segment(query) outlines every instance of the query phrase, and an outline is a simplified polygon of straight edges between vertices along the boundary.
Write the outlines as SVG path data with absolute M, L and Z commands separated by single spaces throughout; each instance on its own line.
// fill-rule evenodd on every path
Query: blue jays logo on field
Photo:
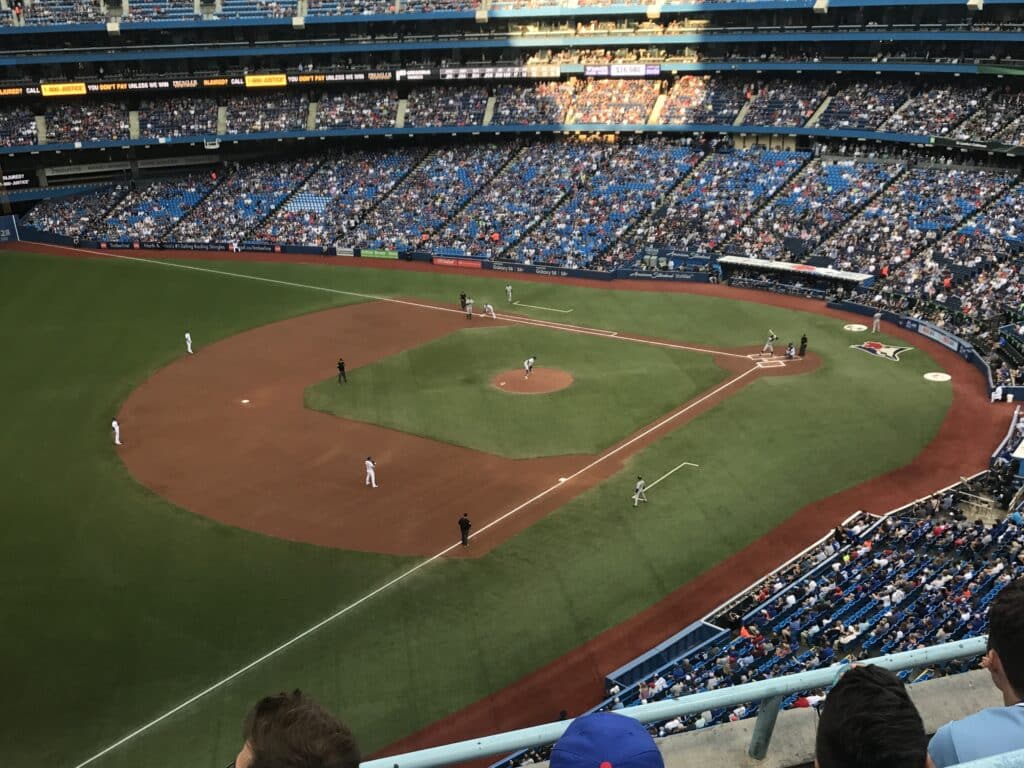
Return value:
M 849 346 L 853 349 L 857 349 L 872 355 L 893 361 L 899 361 L 900 355 L 904 352 L 909 351 L 914 348 L 909 347 L 893 346 L 874 341 L 867 341 L 860 344 Z

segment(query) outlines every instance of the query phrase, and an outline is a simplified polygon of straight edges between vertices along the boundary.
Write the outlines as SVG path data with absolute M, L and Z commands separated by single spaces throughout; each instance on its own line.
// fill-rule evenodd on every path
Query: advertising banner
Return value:
M 373 249 L 359 249 L 358 256 L 365 258 L 388 259 L 398 259 L 398 252 L 393 250 Z
M 435 257 L 432 258 L 432 263 L 439 266 L 456 267 L 474 269 L 482 269 L 484 264 L 479 260 L 473 259 L 446 257 Z
M 702 272 L 656 271 L 637 271 L 633 272 L 628 272 L 623 276 L 634 279 L 653 281 L 669 281 L 700 282 L 705 283 L 709 281 L 710 275 Z
M 18 232 L 16 221 L 14 216 L 0 216 L 0 243 L 14 242 L 20 239 Z

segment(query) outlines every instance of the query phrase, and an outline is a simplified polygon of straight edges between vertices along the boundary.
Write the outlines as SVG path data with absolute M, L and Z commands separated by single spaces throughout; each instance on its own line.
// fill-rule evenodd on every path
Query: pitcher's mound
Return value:
M 541 394 L 553 392 L 569 387 L 573 382 L 573 378 L 568 372 L 558 369 L 535 367 L 528 379 L 524 377 L 523 369 L 515 369 L 501 372 L 491 379 L 491 385 L 502 391 L 515 394 Z

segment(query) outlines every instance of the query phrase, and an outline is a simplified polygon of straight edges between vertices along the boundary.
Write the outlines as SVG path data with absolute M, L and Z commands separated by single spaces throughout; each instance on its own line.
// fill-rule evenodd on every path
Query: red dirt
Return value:
M 523 369 L 513 369 L 504 371 L 494 376 L 491 381 L 491 385 L 503 392 L 514 394 L 545 394 L 565 389 L 572 385 L 574 378 L 567 372 L 559 369 L 535 367 L 529 377 L 524 376 Z
M 137 481 L 186 509 L 222 522 L 280 538 L 354 550 L 429 557 L 456 544 L 459 529 L 442 494 L 424 493 L 425 488 L 455 487 L 467 474 L 479 479 L 463 492 L 467 507 L 473 509 L 474 535 L 469 548 L 455 547 L 448 556 L 478 557 L 618 471 L 629 456 L 705 411 L 758 376 L 805 372 L 818 363 L 815 357 L 788 368 L 760 368 L 745 356 L 714 355 L 716 362 L 728 372 L 745 375 L 677 409 L 678 417 L 627 437 L 600 455 L 514 460 L 304 408 L 304 388 L 327 377 L 339 352 L 346 357 L 349 382 L 338 387 L 360 387 L 359 367 L 466 327 L 461 313 L 393 302 L 367 302 L 299 317 L 252 329 L 185 355 L 144 382 L 127 399 L 118 415 L 124 443 L 119 455 Z M 529 392 L 540 392 L 573 380 L 566 372 L 540 368 L 526 381 L 519 369 L 507 381 Z M 368 454 L 376 460 L 378 489 L 365 487 L 363 461 Z M 513 506 L 546 491 L 543 497 L 519 508 Z M 488 528 L 514 508 L 515 514 Z
M 785 523 L 631 619 L 603 633 L 519 681 L 381 750 L 378 754 L 392 754 L 549 721 L 563 708 L 573 716 L 592 706 L 601 696 L 604 675 L 701 617 L 774 568 L 783 563 L 858 509 L 882 513 L 988 467 L 989 454 L 1005 434 L 1010 409 L 989 403 L 985 383 L 966 361 L 937 343 L 886 323 L 883 330 L 927 351 L 953 376 L 953 402 L 936 438 L 908 465 L 798 510 Z M 683 292 L 753 302 L 829 316 L 841 321 L 864 323 L 860 316 L 828 309 L 819 301 L 718 285 L 627 281 L 599 284 L 587 280 L 475 271 L 471 275 L 514 282 L 555 282 L 616 290 Z M 456 268 L 440 268 L 408 262 L 364 262 L 358 259 L 326 259 L 272 255 L 132 251 L 134 257 L 329 263 L 335 265 L 420 271 L 464 272 Z M 95 258 L 112 254 L 13 242 L 7 249 Z

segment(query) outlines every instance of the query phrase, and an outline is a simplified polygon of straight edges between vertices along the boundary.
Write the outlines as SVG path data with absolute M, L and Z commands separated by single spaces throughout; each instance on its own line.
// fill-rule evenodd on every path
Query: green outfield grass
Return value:
M 567 340 L 565 331 L 523 326 L 466 329 L 351 372 L 351 386 L 339 387 L 334 377 L 307 389 L 306 407 L 512 458 L 598 453 L 722 380 L 728 373 L 716 365 L 710 355 L 578 334 Z M 512 369 L 515 377 L 522 378 L 519 361 L 537 355 L 538 366 L 562 369 L 575 377 L 572 387 L 543 395 L 521 396 L 504 393 L 490 384 L 493 376 Z
M 359 298 L 301 286 L 452 302 L 461 289 L 501 307 L 501 282 L 477 277 L 291 265 L 198 262 L 199 271 L 132 262 L 68 260 L 6 253 L 0 254 L 0 340 L 6 353 L 0 400 L 8 405 L 0 451 L 5 473 L 5 536 L 0 539 L 0 578 L 5 583 L 0 644 L 10 695 L 0 707 L 0 761 L 5 767 L 72 766 L 418 562 L 412 559 L 343 552 L 279 541 L 211 522 L 174 507 L 133 482 L 113 452 L 108 435 L 110 417 L 134 386 L 181 353 L 186 327 L 200 345 L 259 324 L 355 301 Z M 787 341 L 805 331 L 824 365 L 812 374 L 762 379 L 635 456 L 621 472 L 481 559 L 435 562 L 92 764 L 130 768 L 221 768 L 238 749 L 240 720 L 252 701 L 266 693 L 301 686 L 348 719 L 369 752 L 516 680 L 645 607 L 786 519 L 796 508 L 904 464 L 934 436 L 951 401 L 951 386 L 922 382 L 922 372 L 942 369 L 920 349 L 894 364 L 848 349 L 854 339 L 833 319 L 753 304 L 684 295 L 601 290 L 516 282 L 517 298 L 535 305 L 572 308 L 572 323 L 725 347 L 758 344 L 771 326 Z M 641 515 L 629 506 L 630 478 L 638 471 L 653 479 L 685 459 L 701 466 L 678 472 L 655 489 Z M 254 275 L 294 285 L 239 279 L 208 270 Z M 565 333 L 566 354 L 581 339 Z

